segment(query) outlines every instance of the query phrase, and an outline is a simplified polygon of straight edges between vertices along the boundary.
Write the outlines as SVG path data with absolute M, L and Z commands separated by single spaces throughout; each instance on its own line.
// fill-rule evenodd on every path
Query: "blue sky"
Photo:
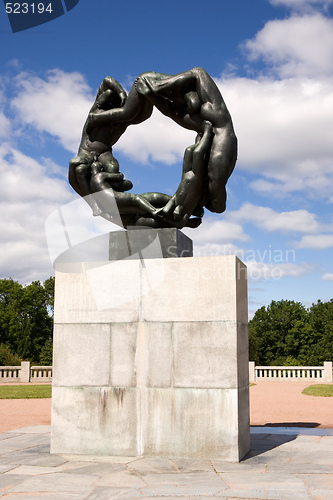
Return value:
M 23 283 L 47 278 L 53 273 L 46 242 L 44 226 L 46 218 L 58 208 L 79 198 L 67 183 L 68 162 L 76 153 L 85 119 L 102 79 L 110 74 L 128 90 L 138 74 L 147 71 L 175 74 L 197 66 L 203 67 L 216 81 L 232 116 L 239 143 L 239 158 L 234 172 L 227 185 L 228 199 L 226 212 L 220 216 L 206 211 L 203 224 L 196 230 L 184 230 L 194 241 L 195 254 L 201 256 L 235 253 L 248 264 L 250 317 L 261 306 L 280 299 L 297 300 L 308 306 L 319 299 L 326 301 L 332 299 L 333 277 L 332 249 L 333 238 L 333 0 L 217 0 L 145 1 L 81 0 L 70 12 L 44 25 L 13 34 L 4 7 L 0 6 L 0 110 L 1 230 L 0 277 L 11 277 Z M 137 126 L 130 127 L 113 149 L 122 170 L 134 185 L 133 192 L 158 191 L 173 194 L 179 183 L 184 149 L 195 140 L 192 132 L 184 130 L 155 111 L 151 119 Z

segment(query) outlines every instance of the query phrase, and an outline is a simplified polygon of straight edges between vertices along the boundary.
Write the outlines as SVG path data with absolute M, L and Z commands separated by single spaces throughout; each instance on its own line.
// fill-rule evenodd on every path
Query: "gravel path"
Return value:
M 250 401 L 251 425 L 277 425 L 281 426 L 290 425 L 333 428 L 333 398 L 315 397 L 301 395 L 302 390 L 310 384 L 306 382 L 281 382 L 257 382 L 255 386 L 250 387 Z M 51 399 L 31 399 L 29 400 L 0 400 L 0 432 L 38 425 L 50 425 L 51 411 Z
M 309 382 L 262 381 L 257 382 L 255 386 L 250 387 L 250 416 L 251 425 L 267 425 L 269 424 L 282 426 L 289 425 L 317 427 L 333 428 L 333 397 L 315 397 L 302 394 L 302 390 L 310 385 Z

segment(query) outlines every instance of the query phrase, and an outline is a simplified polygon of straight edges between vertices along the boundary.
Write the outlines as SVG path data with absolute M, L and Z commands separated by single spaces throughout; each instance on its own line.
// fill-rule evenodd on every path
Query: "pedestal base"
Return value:
M 182 259 L 174 258 L 120 261 L 94 264 L 85 262 L 82 273 L 56 273 L 56 284 L 51 452 L 56 453 L 135 456 L 155 456 L 218 459 L 238 462 L 249 450 L 249 403 L 246 268 L 235 256 Z

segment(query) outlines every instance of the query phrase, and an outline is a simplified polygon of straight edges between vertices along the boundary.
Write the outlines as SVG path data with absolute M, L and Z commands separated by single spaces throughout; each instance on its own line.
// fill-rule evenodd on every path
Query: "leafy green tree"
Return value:
M 23 286 L 11 279 L 0 279 L 0 344 L 4 345 L 23 359 L 29 360 L 35 363 L 39 363 L 41 354 L 44 347 L 47 343 L 49 349 L 52 342 L 53 318 L 54 286 L 54 278 L 50 278 L 43 283 L 36 281 L 28 285 Z
M 313 330 L 316 332 L 317 338 L 316 345 L 313 346 L 311 354 L 309 356 L 309 364 L 315 365 L 319 365 L 326 361 L 333 361 L 333 298 L 329 301 L 324 303 L 320 300 L 315 304 L 313 304 L 309 311 L 309 321 Z
M 53 343 L 51 338 L 46 341 L 46 342 L 42 348 L 40 354 L 39 360 L 39 364 L 43 366 L 51 366 L 53 363 Z
M 12 353 L 9 348 L 3 345 L 0 345 L 0 366 L 18 366 L 21 364 L 21 360 L 17 355 Z
M 301 303 L 292 301 L 280 300 L 282 301 L 272 301 L 269 306 L 260 308 L 255 314 L 254 318 L 249 323 L 249 343 L 250 359 L 254 360 L 258 365 L 282 365 L 289 361 L 289 365 L 291 358 L 299 364 L 304 364 L 307 358 L 306 354 L 311 347 L 316 341 L 316 337 L 310 324 L 308 318 L 308 313 L 305 307 Z

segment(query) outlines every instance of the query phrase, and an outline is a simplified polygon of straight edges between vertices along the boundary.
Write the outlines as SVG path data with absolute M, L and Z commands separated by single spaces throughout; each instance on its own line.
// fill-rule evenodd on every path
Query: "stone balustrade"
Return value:
M 52 382 L 52 366 L 31 366 L 29 362 L 21 362 L 21 366 L 0 366 L 0 383 L 2 382 L 6 383 L 10 382 L 17 383 L 27 383 Z
M 333 383 L 332 362 L 324 362 L 324 366 L 256 366 L 255 362 L 249 361 L 249 378 L 250 382 L 265 380 L 297 381 L 308 380 L 315 383 L 320 383 L 324 382 Z M 30 366 L 30 362 L 22 362 L 20 366 L 0 366 L 0 383 L 3 382 L 30 382 L 34 383 L 43 382 L 52 382 L 52 366 Z
M 324 362 L 324 366 L 256 366 L 255 362 L 249 361 L 249 378 L 250 382 L 266 380 L 299 381 L 309 381 L 313 383 L 333 382 L 332 369 L 332 362 Z

